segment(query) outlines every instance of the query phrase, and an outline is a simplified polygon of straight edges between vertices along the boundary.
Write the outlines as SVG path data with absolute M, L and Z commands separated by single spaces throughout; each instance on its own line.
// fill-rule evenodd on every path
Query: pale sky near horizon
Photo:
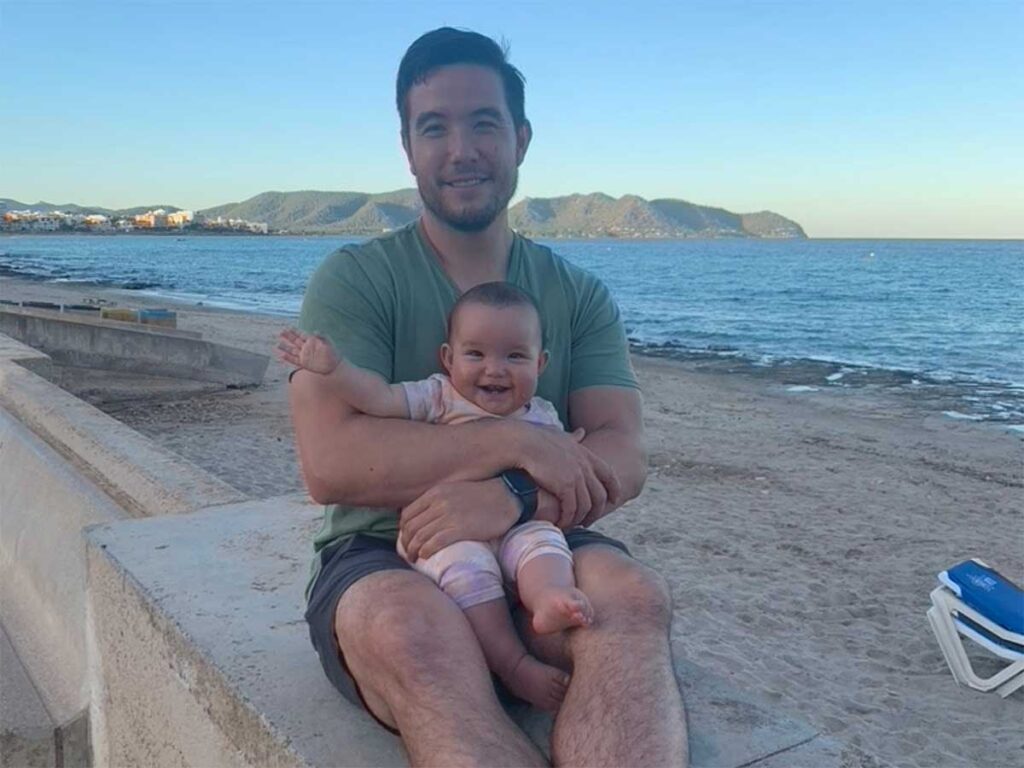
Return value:
M 509 41 L 512 60 L 527 77 L 527 110 L 536 136 L 520 175 L 519 198 L 595 192 L 678 198 L 740 212 L 769 209 L 796 220 L 814 237 L 1024 237 L 1024 1 L 1001 2 L 575 2 L 174 2 L 0 2 L 0 198 L 109 207 L 166 204 L 195 209 L 246 199 L 263 191 L 311 189 L 381 192 L 415 185 L 400 151 L 393 79 L 403 51 L 420 33 L 444 24 L 469 28 Z

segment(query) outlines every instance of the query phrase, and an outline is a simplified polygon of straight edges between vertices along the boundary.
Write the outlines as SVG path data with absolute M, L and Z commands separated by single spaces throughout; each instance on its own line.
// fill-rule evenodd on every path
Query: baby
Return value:
M 378 417 L 407 418 L 441 424 L 457 424 L 483 418 L 508 417 L 547 427 L 563 429 L 553 405 L 535 396 L 539 376 L 547 364 L 539 314 L 531 297 L 509 283 L 495 282 L 479 285 L 460 296 L 449 316 L 447 340 L 439 350 L 445 374 L 436 374 L 423 381 L 388 384 L 382 377 L 346 362 L 326 339 L 292 330 L 282 332 L 278 346 L 279 360 L 330 378 L 340 397 L 359 412 Z M 591 624 L 594 610 L 585 594 L 576 588 L 572 556 L 561 531 L 550 523 L 533 520 L 513 527 L 501 538 L 487 542 L 461 541 L 410 564 L 430 578 L 461 607 L 479 640 L 489 667 L 513 694 L 542 709 L 556 710 L 563 699 L 569 678 L 565 673 L 529 655 L 513 625 L 501 577 L 514 586 L 538 634 Z M 397 551 L 408 560 L 400 538 Z

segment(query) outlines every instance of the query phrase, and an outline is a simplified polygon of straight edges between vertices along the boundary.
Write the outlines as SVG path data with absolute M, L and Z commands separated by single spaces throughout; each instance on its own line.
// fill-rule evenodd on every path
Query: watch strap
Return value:
M 538 487 L 532 477 L 525 471 L 518 469 L 512 469 L 501 472 L 501 477 L 506 486 L 519 501 L 521 509 L 520 515 L 515 525 L 521 525 L 533 519 L 537 510 Z

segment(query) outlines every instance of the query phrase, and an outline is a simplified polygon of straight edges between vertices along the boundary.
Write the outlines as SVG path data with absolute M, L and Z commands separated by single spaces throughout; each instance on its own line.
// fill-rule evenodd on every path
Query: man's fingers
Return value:
M 557 527 L 564 531 L 569 529 L 574 524 L 574 516 L 570 516 L 563 507 L 560 506 L 558 515 Z
M 578 515 L 580 519 L 574 522 L 578 525 L 583 524 L 585 520 L 598 516 L 603 515 L 608 496 L 607 491 L 595 472 L 591 470 L 585 473 L 585 476 L 591 501 L 591 507 L 585 515 Z
M 434 555 L 457 540 L 452 529 L 447 527 L 443 527 L 424 542 L 420 548 L 418 553 L 420 558 L 428 558 Z
M 563 515 L 570 519 L 575 519 L 576 511 L 578 502 L 574 485 L 569 485 L 562 490 L 558 495 L 560 505 Z
M 607 501 L 616 506 L 620 503 L 621 497 L 621 485 L 616 474 L 609 464 L 595 454 L 591 453 L 593 469 L 601 483 L 607 491 Z
M 411 531 L 410 538 L 406 550 L 409 560 L 413 562 L 421 557 L 430 556 L 422 551 L 423 545 L 444 528 L 444 521 L 440 519 L 427 520 L 418 530 Z
M 584 473 L 581 471 L 578 475 L 574 486 L 577 502 L 577 504 L 574 515 L 574 520 L 584 517 L 589 513 L 592 507 L 592 501 L 588 489 Z
M 428 506 L 424 496 L 420 496 L 400 511 L 399 526 L 400 530 L 399 534 L 401 538 L 403 546 L 408 551 L 412 534 L 420 527 L 425 520 L 414 522 Z

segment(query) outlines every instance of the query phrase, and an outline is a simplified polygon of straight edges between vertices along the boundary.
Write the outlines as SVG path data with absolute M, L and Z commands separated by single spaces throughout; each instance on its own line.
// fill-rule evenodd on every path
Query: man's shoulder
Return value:
M 576 283 L 590 282 L 599 280 L 596 276 L 586 269 L 570 261 L 548 246 L 536 242 L 516 231 L 515 235 L 520 243 L 524 260 L 531 269 L 551 272 L 563 279 Z
M 538 294 L 537 298 L 543 305 L 552 301 L 573 310 L 590 304 L 593 298 L 610 296 L 602 280 L 592 272 L 557 253 L 551 248 L 516 233 L 521 245 L 522 259 L 526 282 L 533 285 Z

